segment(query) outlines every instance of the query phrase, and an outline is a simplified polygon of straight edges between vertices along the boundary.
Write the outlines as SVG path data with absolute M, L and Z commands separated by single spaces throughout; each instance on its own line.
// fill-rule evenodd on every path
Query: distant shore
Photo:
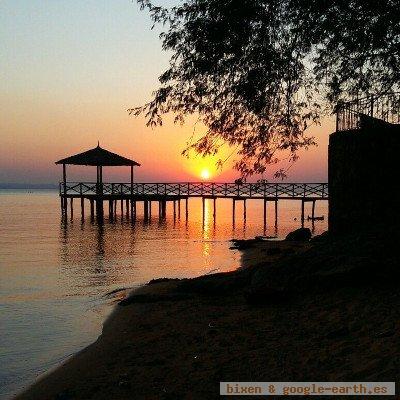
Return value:
M 40 184 L 18 183 L 0 183 L 0 190 L 57 190 L 59 186 L 57 185 L 59 184 Z
M 37 382 L 15 399 L 22 400 L 35 399 L 208 399 L 219 398 L 219 381 L 400 381 L 399 365 L 400 343 L 398 322 L 400 318 L 400 298 L 397 287 L 388 278 L 398 260 L 389 257 L 377 276 L 371 267 L 374 257 L 365 253 L 372 243 L 357 242 L 364 259 L 345 241 L 333 244 L 323 236 L 311 242 L 253 241 L 243 247 L 242 268 L 237 271 L 181 280 L 158 279 L 133 292 L 119 304 L 104 325 L 102 334 L 97 341 L 74 356 L 59 368 Z M 361 269 L 365 272 L 363 278 L 356 280 Z M 377 247 L 373 253 L 377 258 L 381 252 Z M 388 245 L 379 243 L 374 239 L 375 246 Z

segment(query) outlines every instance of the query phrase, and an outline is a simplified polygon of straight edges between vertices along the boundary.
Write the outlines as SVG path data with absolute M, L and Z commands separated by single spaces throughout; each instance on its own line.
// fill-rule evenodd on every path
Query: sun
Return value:
M 208 180 L 210 177 L 210 171 L 207 169 L 202 169 L 200 173 L 200 177 L 204 180 Z

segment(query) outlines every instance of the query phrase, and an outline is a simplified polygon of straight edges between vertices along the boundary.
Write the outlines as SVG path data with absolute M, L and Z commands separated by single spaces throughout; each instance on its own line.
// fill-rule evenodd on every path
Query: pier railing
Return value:
M 336 116 L 336 131 L 340 131 L 358 129 L 360 122 L 360 116 L 365 115 L 383 120 L 390 123 L 400 123 L 400 92 L 390 94 L 377 96 L 372 95 L 367 97 L 356 99 L 352 101 L 338 103 L 335 110 Z
M 305 198 L 328 199 L 329 194 L 327 183 L 244 183 L 240 184 L 232 183 L 209 183 L 205 182 L 173 183 L 134 183 L 132 187 L 130 183 L 103 183 L 100 187 L 94 182 L 68 182 L 64 185 L 61 181 L 60 186 L 60 195 L 75 197 L 96 195 L 100 193 L 104 196 L 128 197 L 131 196 L 167 196 L 196 197 L 259 198 L 278 198 L 282 199 L 299 198 Z

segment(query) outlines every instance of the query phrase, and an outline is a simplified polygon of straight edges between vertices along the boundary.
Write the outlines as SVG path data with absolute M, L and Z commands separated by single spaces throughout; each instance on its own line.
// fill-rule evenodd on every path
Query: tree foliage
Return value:
M 129 111 L 137 115 L 144 113 L 150 126 L 161 125 L 165 114 L 174 113 L 175 122 L 183 123 L 189 115 L 197 115 L 207 128 L 203 136 L 187 147 L 205 155 L 214 155 L 225 143 L 237 150 L 238 158 L 236 166 L 243 176 L 264 172 L 267 165 L 277 163 L 283 156 L 295 162 L 299 149 L 314 145 L 314 138 L 307 136 L 306 129 L 311 123 L 318 123 L 320 118 L 336 101 L 372 93 L 386 93 L 397 89 L 399 82 L 400 41 L 399 0 L 189 0 L 169 9 L 154 5 L 151 0 L 137 0 L 142 9 L 148 9 L 155 24 L 161 24 L 164 28 L 161 38 L 163 49 L 172 53 L 169 67 L 159 78 L 160 86 L 149 103 Z

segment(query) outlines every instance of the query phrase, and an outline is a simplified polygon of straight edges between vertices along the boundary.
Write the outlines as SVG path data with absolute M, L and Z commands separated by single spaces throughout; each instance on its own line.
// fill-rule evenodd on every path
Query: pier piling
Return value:
M 83 222 L 85 217 L 84 202 L 84 197 L 81 197 L 81 218 Z
M 130 216 L 130 208 L 129 199 L 126 199 L 125 201 L 126 215 L 126 219 L 129 220 Z
M 72 221 L 73 219 L 73 198 L 70 198 L 70 217 Z
M 92 199 L 90 199 L 90 217 L 93 222 L 94 219 L 94 200 Z
M 216 218 L 216 199 L 214 196 L 213 201 L 213 218 L 215 224 Z
M 162 208 L 162 212 L 161 214 L 163 219 L 167 218 L 166 217 L 166 200 L 162 200 L 162 205 L 161 210 Z
M 236 201 L 237 200 L 233 199 L 232 210 L 232 222 L 234 228 L 235 226 L 235 217 L 236 205 Z
M 315 215 L 315 210 L 316 200 L 313 200 L 312 203 L 312 220 L 314 223 Z
M 130 217 L 133 222 L 134 219 L 134 201 L 132 198 L 130 201 Z
M 90 216 L 93 221 L 95 215 L 98 221 L 102 222 L 104 214 L 103 203 L 108 202 L 110 221 L 117 221 L 118 207 L 120 207 L 121 219 L 124 220 L 124 211 L 128 221 L 136 221 L 137 202 L 143 203 L 144 219 L 151 220 L 153 202 L 158 203 L 159 219 L 165 219 L 167 204 L 172 202 L 171 206 L 174 220 L 181 217 L 181 200 L 185 199 L 185 217 L 187 223 L 189 214 L 189 197 L 201 198 L 202 204 L 202 220 L 205 221 L 209 208 L 206 209 L 206 201 L 212 200 L 212 216 L 215 223 L 217 210 L 217 199 L 224 198 L 232 200 L 232 223 L 235 227 L 236 219 L 236 207 L 237 201 L 243 202 L 243 218 L 245 223 L 247 218 L 247 200 L 251 199 L 263 201 L 263 221 L 264 233 L 267 229 L 267 222 L 268 202 L 275 202 L 275 229 L 278 223 L 278 206 L 279 200 L 295 200 L 301 202 L 301 227 L 306 219 L 305 210 L 306 203 L 311 203 L 310 215 L 309 219 L 314 221 L 316 217 L 316 200 L 328 200 L 328 188 L 326 184 L 276 184 L 272 186 L 268 184 L 262 189 L 256 184 L 221 184 L 217 183 L 169 184 L 138 184 L 102 183 L 102 169 L 98 166 L 98 181 L 94 183 L 76 183 L 60 182 L 60 205 L 62 218 L 73 218 L 73 203 L 76 198 L 80 203 L 82 221 L 85 217 L 85 199 L 89 200 L 90 208 Z
M 267 221 L 267 201 L 264 197 L 263 204 L 263 225 L 264 235 L 266 231 Z

